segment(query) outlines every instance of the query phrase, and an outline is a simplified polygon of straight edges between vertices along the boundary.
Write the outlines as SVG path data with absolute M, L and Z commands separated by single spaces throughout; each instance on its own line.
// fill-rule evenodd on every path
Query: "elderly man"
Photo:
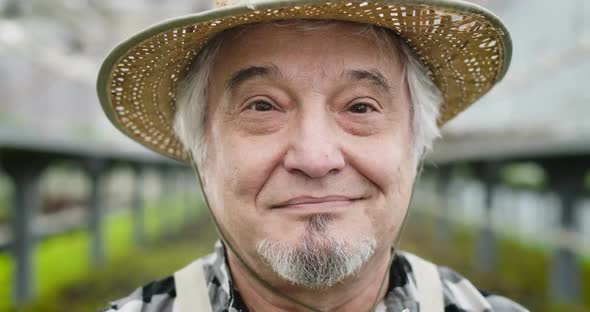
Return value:
M 481 292 L 455 272 L 396 249 L 423 156 L 439 133 L 439 127 L 488 91 L 505 74 L 510 58 L 510 39 L 502 23 L 484 8 L 457 1 L 266 1 L 220 4 L 223 8 L 169 20 L 144 31 L 118 46 L 105 61 L 98 79 L 99 96 L 109 118 L 125 134 L 156 151 L 194 165 L 221 239 L 214 253 L 196 261 L 170 277 L 150 284 L 112 304 L 111 310 L 134 311 L 527 311 L 506 298 Z

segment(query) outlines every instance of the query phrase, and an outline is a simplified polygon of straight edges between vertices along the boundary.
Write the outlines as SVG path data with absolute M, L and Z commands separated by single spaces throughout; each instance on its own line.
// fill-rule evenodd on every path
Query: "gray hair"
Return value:
M 208 96 L 207 91 L 210 73 L 219 50 L 223 42 L 230 36 L 243 33 L 258 24 L 239 27 L 220 33 L 207 43 L 205 47 L 201 50 L 185 78 L 179 82 L 176 100 L 177 111 L 175 116 L 174 127 L 177 136 L 184 145 L 193 155 L 196 164 L 203 165 L 207 153 L 206 130 L 207 100 Z M 437 120 L 442 99 L 441 93 L 430 77 L 427 69 L 417 57 L 412 49 L 391 30 L 382 27 L 366 24 L 358 34 L 374 36 L 378 41 L 397 48 L 403 68 L 403 74 L 409 89 L 411 104 L 414 156 L 415 166 L 422 155 L 431 149 L 433 141 L 440 136 L 440 131 L 437 125 Z M 348 22 L 325 20 L 293 20 L 270 22 L 276 26 L 285 26 L 294 27 L 306 31 L 311 31 L 333 27 L 338 24 Z
M 281 277 L 295 285 L 313 289 L 328 288 L 357 273 L 369 260 L 373 255 L 377 244 L 375 238 L 367 237 L 354 242 L 339 240 L 329 234 L 328 226 L 332 217 L 328 215 L 313 215 L 307 220 L 305 233 L 300 241 L 294 246 L 269 239 L 264 239 L 257 242 L 257 252 L 268 266 Z

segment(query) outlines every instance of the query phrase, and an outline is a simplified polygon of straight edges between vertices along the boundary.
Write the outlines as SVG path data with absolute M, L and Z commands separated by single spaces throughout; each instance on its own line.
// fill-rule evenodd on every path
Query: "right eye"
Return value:
M 270 111 L 274 109 L 273 105 L 270 103 L 266 101 L 262 100 L 258 100 L 252 103 L 247 107 L 251 110 L 264 112 L 265 111 Z

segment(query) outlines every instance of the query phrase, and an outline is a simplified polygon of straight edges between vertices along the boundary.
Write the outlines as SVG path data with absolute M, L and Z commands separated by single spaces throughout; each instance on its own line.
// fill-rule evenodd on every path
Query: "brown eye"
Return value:
M 353 113 L 360 114 L 364 114 L 369 112 L 373 110 L 373 109 L 369 104 L 359 103 L 351 106 L 350 105 L 349 111 Z
M 269 111 L 273 110 L 273 105 L 265 101 L 259 100 L 250 104 L 249 109 L 256 111 Z

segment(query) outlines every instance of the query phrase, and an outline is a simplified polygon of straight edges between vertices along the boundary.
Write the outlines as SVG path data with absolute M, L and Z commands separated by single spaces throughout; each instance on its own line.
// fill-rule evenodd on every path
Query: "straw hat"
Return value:
M 186 73 L 199 51 L 216 33 L 239 25 L 285 19 L 324 19 L 349 21 L 372 24 L 392 29 L 413 48 L 430 72 L 431 77 L 442 93 L 443 100 L 437 125 L 441 126 L 464 110 L 488 91 L 503 77 L 509 65 L 511 56 L 511 41 L 507 29 L 495 15 L 480 6 L 462 1 L 444 0 L 333 0 L 218 0 L 216 9 L 166 20 L 142 31 L 115 47 L 103 63 L 98 76 L 97 89 L 100 101 L 107 116 L 116 127 L 134 140 L 157 152 L 181 161 L 187 161 L 188 155 L 173 131 L 175 108 L 176 84 Z

